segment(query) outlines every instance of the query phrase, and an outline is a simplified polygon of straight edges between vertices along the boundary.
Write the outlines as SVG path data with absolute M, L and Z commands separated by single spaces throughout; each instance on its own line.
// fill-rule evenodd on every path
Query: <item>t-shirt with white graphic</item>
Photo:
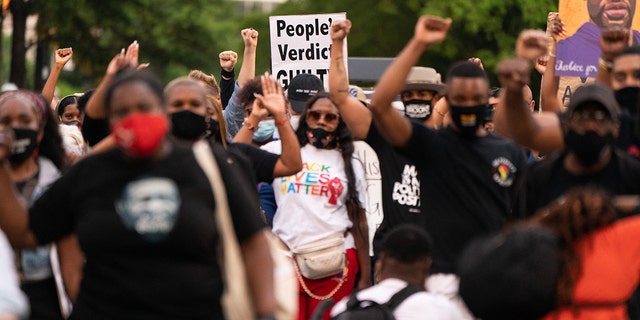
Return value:
M 273 223 L 273 231 L 290 248 L 295 248 L 301 245 L 342 233 L 352 226 L 347 213 L 345 202 L 348 191 L 348 185 L 343 158 L 339 150 L 333 149 L 320 149 L 308 144 L 301 148 L 301 156 L 303 164 L 303 169 L 294 175 L 273 179 L 274 192 L 278 206 Z M 354 170 L 356 187 L 360 204 L 364 209 L 366 202 L 366 188 L 364 170 L 361 162 L 353 156 L 352 165 Z M 279 154 L 281 150 L 281 145 L 279 141 L 273 141 L 261 147 L 265 150 Z M 350 248 L 355 247 L 350 236 L 344 246 Z

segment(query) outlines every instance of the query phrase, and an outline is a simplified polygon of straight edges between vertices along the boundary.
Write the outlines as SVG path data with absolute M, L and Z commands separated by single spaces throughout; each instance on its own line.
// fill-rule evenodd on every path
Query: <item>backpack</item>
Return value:
M 416 287 L 410 284 L 407 285 L 407 286 L 392 296 L 388 302 L 382 304 L 369 300 L 358 300 L 356 293 L 352 294 L 349 299 L 346 306 L 346 310 L 332 318 L 332 320 L 395 320 L 395 316 L 393 314 L 394 309 L 407 298 L 420 290 Z

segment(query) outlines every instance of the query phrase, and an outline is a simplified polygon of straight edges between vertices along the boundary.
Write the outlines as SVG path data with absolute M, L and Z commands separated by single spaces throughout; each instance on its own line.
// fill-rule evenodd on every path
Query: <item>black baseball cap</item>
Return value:
M 292 107 L 293 111 L 300 113 L 302 112 L 307 101 L 308 100 L 319 92 L 324 90 L 323 84 L 319 77 L 312 74 L 302 73 L 295 76 L 291 81 L 287 90 L 287 95 Z
M 592 102 L 599 104 L 608 112 L 610 117 L 617 122 L 620 108 L 618 103 L 615 98 L 613 91 L 609 88 L 603 85 L 596 83 L 593 84 L 581 86 L 577 88 L 571 97 L 567 109 L 567 115 L 571 116 L 575 110 L 585 105 L 585 103 Z

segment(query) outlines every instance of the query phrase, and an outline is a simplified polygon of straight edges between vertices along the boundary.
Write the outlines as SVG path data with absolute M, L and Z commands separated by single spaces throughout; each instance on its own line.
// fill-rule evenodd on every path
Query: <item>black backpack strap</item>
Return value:
M 417 292 L 421 291 L 420 289 L 415 286 L 411 284 L 409 284 L 404 288 L 402 289 L 392 296 L 389 300 L 385 305 L 392 311 L 401 303 L 407 298 Z

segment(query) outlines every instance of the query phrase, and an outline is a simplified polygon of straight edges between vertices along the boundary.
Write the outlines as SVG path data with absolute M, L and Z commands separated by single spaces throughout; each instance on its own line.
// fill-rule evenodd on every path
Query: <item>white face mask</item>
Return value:
M 299 127 L 300 117 L 302 116 L 298 115 L 292 115 L 290 119 L 290 123 L 294 131 Z

